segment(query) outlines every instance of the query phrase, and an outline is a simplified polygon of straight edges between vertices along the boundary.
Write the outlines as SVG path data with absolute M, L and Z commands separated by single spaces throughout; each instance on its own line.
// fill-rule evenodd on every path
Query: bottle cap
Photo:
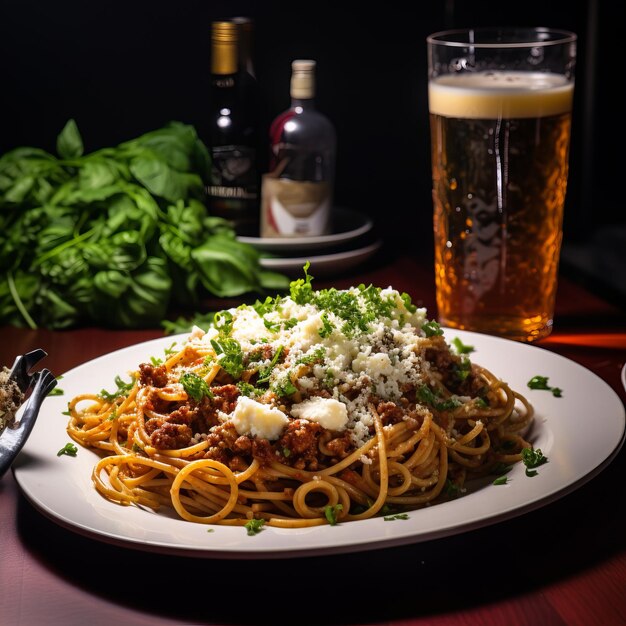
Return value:
M 231 21 L 217 21 L 212 23 L 212 40 L 217 43 L 236 43 L 237 39 L 237 25 Z
M 238 28 L 236 24 L 230 21 L 217 21 L 212 23 L 212 73 L 217 74 L 232 74 L 236 72 L 237 68 L 237 56 Z
M 309 99 L 314 97 L 315 93 L 315 76 L 316 62 L 312 60 L 299 59 L 292 62 L 292 70 L 290 90 L 291 97 L 299 99 Z

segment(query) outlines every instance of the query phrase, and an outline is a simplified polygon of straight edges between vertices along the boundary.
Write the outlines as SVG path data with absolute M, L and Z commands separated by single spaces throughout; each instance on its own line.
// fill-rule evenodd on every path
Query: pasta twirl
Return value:
M 219 312 L 208 330 L 194 328 L 171 353 L 133 365 L 128 385 L 118 378 L 118 393 L 88 393 L 74 397 L 69 404 L 68 434 L 78 443 L 101 452 L 92 476 L 96 490 L 116 504 L 173 508 L 181 518 L 195 523 L 243 525 L 256 518 L 271 526 L 292 528 L 358 520 L 416 509 L 462 491 L 470 480 L 521 460 L 522 449 L 531 447 L 523 435 L 533 418 L 533 409 L 525 397 L 447 342 L 441 328 L 399 291 L 363 285 L 344 290 L 314 290 L 305 267 L 305 278 L 292 282 L 290 294 Z

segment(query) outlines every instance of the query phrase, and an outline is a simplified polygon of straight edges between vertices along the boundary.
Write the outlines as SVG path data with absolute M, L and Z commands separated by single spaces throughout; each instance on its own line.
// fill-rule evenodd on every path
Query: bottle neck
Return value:
M 251 19 L 246 17 L 237 17 L 232 19 L 238 28 L 238 63 L 240 72 L 244 72 L 248 74 L 256 80 L 256 74 L 253 59 L 253 23 Z
M 296 109 L 296 113 L 298 109 L 305 110 L 315 110 L 315 100 L 313 97 L 309 98 L 298 98 L 291 96 L 291 109 Z

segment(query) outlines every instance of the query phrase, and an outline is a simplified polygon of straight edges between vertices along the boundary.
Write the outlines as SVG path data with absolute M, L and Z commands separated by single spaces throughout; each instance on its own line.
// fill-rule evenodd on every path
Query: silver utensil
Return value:
M 16 426 L 6 428 L 0 436 L 0 479 L 9 468 L 21 450 L 31 432 L 44 399 L 57 384 L 57 378 L 46 368 L 31 374 L 31 368 L 48 354 L 43 350 L 37 349 L 16 358 L 9 377 L 16 382 L 26 399 L 21 407 L 23 411 Z

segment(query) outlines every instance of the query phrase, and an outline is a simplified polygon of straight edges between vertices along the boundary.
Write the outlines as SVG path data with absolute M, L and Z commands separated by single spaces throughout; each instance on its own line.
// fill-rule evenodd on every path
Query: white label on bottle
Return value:
M 296 181 L 268 176 L 263 176 L 262 188 L 261 237 L 287 237 L 316 236 L 328 234 L 331 199 L 331 185 L 327 182 Z

